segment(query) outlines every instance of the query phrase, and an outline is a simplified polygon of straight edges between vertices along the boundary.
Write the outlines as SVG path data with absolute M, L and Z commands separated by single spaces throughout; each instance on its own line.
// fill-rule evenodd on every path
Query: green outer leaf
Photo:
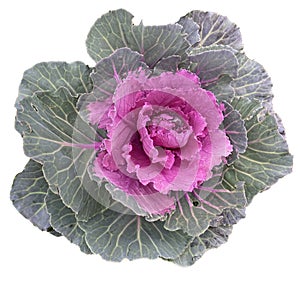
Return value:
M 194 236 L 198 235 L 202 233 L 207 229 L 209 225 L 211 220 L 216 217 L 216 213 L 208 212 L 201 207 L 194 206 L 188 202 L 193 203 L 190 200 L 190 195 L 187 195 L 187 197 L 183 197 L 177 201 L 176 207 L 175 211 L 170 214 L 166 220 L 164 226 L 167 230 L 174 231 L 181 229 L 189 234 L 189 235 Z M 220 213 L 221 211 L 217 212 Z
M 86 43 L 89 55 L 97 62 L 113 53 L 116 50 L 123 47 L 127 47 L 143 55 L 145 63 L 152 68 L 163 58 L 174 55 L 184 55 L 186 50 L 189 46 L 188 42 L 182 26 L 177 24 L 161 26 L 143 26 L 143 24 L 136 26 L 133 25 L 132 20 L 133 16 L 128 12 L 120 8 L 119 10 L 111 11 L 97 20 L 89 32 Z
M 200 48 L 196 48 L 192 50 L 189 56 L 190 64 L 189 70 L 194 73 L 198 75 L 202 84 L 208 84 L 212 82 L 217 80 L 222 75 L 226 74 L 234 78 L 237 76 L 238 65 L 238 61 L 235 55 L 236 51 L 229 47 L 225 46 L 212 46 L 210 47 Z
M 247 145 L 247 132 L 243 121 L 239 112 L 232 107 L 229 103 L 225 102 L 223 102 L 223 103 L 225 107 L 223 125 L 226 134 L 230 140 L 231 144 L 233 147 L 233 151 L 227 159 L 227 162 L 230 163 L 237 159 L 239 153 L 243 153 L 246 151 Z
M 129 32 L 131 28 L 133 15 L 123 9 L 118 10 L 112 11 L 101 16 L 94 24 L 90 30 L 86 42 L 87 50 L 90 56 L 97 62 L 113 53 L 116 49 L 128 46 L 124 34 Z
M 219 216 L 210 223 L 210 226 L 214 227 L 225 226 L 230 226 L 236 224 L 242 219 L 246 217 L 245 210 L 246 212 L 246 208 L 244 207 L 240 208 L 232 208 L 224 209 L 221 215 Z
M 243 53 L 239 53 L 237 56 L 239 62 L 238 73 L 237 77 L 231 82 L 231 86 L 235 89 L 235 95 L 239 97 L 247 97 L 250 99 L 256 98 L 262 101 L 267 101 L 271 100 L 273 96 L 271 92 L 272 85 L 271 80 L 262 65 L 253 60 L 251 60 Z
M 45 199 L 47 210 L 50 215 L 50 222 L 53 227 L 56 231 L 60 233 L 64 236 L 71 242 L 79 246 L 82 251 L 88 254 L 92 253 L 91 252 L 85 241 L 85 233 L 80 228 L 75 217 L 75 213 L 69 208 L 65 206 L 58 194 L 54 194 L 53 192 L 49 190 Z
M 198 24 L 199 26 L 200 41 L 198 45 L 201 47 L 203 46 L 220 45 L 226 45 L 238 50 L 243 48 L 241 35 L 239 29 L 236 25 L 229 21 L 227 17 L 211 12 L 205 12 L 196 10 L 189 13 L 182 18 L 192 18 L 194 22 Z
M 234 96 L 239 97 L 243 97 L 251 99 L 256 99 L 264 103 L 265 107 L 271 110 L 272 106 L 270 103 L 273 97 L 272 92 L 272 85 L 271 80 L 262 65 L 253 60 L 251 60 L 243 53 L 235 54 L 238 61 L 238 65 L 237 74 L 234 76 L 227 76 L 229 75 L 222 76 L 216 81 L 215 81 L 203 86 L 204 88 L 209 90 L 213 92 L 219 101 L 226 101 L 230 103 Z M 201 65 L 198 66 L 201 68 Z
M 132 41 L 133 45 L 127 45 L 132 49 L 144 55 L 144 59 L 146 64 L 152 69 L 161 59 L 174 55 L 178 55 L 184 57 L 186 56 L 186 51 L 190 46 L 186 39 L 186 35 L 183 30 L 182 26 L 176 24 L 172 24 L 161 26 L 143 26 L 141 23 L 140 25 L 132 28 L 132 35 L 134 39 Z M 136 46 L 135 44 L 136 40 L 138 42 Z
M 157 76 L 164 72 L 174 72 L 178 71 L 179 65 L 181 59 L 180 56 L 176 55 L 172 55 L 174 56 L 171 56 L 164 58 L 158 62 L 154 68 L 153 74 Z
M 15 177 L 10 195 L 10 199 L 15 207 L 23 216 L 31 221 L 37 227 L 42 230 L 47 230 L 51 231 L 51 226 L 49 222 L 49 216 L 46 210 L 45 204 L 44 200 L 48 189 L 48 185 L 46 181 L 43 176 L 42 167 L 39 163 L 32 160 L 29 160 L 24 169 L 24 170 Z
M 18 107 L 21 100 L 26 97 L 31 96 L 36 92 L 53 92 L 57 91 L 61 87 L 65 87 L 69 90 L 72 95 L 77 96 L 77 94 L 86 93 L 90 92 L 92 88 L 92 82 L 90 78 L 90 74 L 92 70 L 88 66 L 81 62 L 74 62 L 69 64 L 65 62 L 43 62 L 37 64 L 24 72 L 23 78 L 19 87 L 19 94 L 18 98 L 16 102 L 16 107 Z
M 232 208 L 224 209 L 221 215 L 220 215 L 215 219 L 211 221 L 210 226 L 203 234 L 194 238 L 186 249 L 183 254 L 173 261 L 178 264 L 182 266 L 188 266 L 194 264 L 198 259 L 202 257 L 205 252 L 211 248 L 216 248 L 225 243 L 228 239 L 229 235 L 232 231 L 232 225 L 237 224 L 238 221 L 245 217 L 245 207 L 241 208 Z
M 212 248 L 216 248 L 228 241 L 227 240 L 232 230 L 232 226 L 221 226 L 219 227 L 210 227 L 201 235 L 193 239 L 193 240 L 186 249 L 182 255 L 177 258 L 173 260 L 173 262 L 182 266 L 189 266 L 193 264 L 208 250 Z
M 237 182 L 236 187 L 231 191 L 225 189 L 222 184 L 222 175 L 223 165 L 215 167 L 212 178 L 205 182 L 202 186 L 190 193 L 185 194 L 182 198 L 178 199 L 176 209 L 168 217 L 165 223 L 164 227 L 168 230 L 174 231 L 175 230 L 181 229 L 193 237 L 201 234 L 209 227 L 211 221 L 221 214 L 224 209 L 227 208 L 243 207 L 246 205 L 245 192 L 242 183 Z
M 74 97 L 75 96 L 79 95 L 77 94 L 90 92 L 92 88 L 92 82 L 90 76 L 92 69 L 83 63 L 81 62 L 74 62 L 69 64 L 65 62 L 42 62 L 25 71 L 19 88 L 19 95 L 16 101 L 15 105 L 17 109 L 21 108 L 20 103 L 25 97 L 30 97 L 37 92 L 44 93 L 44 92 L 51 93 L 56 91 L 62 87 L 66 87 Z M 21 122 L 16 119 L 15 125 L 16 130 L 21 134 L 25 131 L 30 131 L 30 126 L 25 122 Z
M 233 98 L 235 94 L 234 88 L 231 85 L 231 83 L 233 79 L 228 75 L 221 75 L 218 80 L 211 83 L 202 87 L 210 91 L 215 95 L 219 102 L 226 101 L 226 102 L 230 102 Z
M 177 257 L 183 252 L 190 241 L 191 237 L 179 230 L 174 232 L 164 229 L 162 221 L 152 222 L 148 222 L 141 217 L 134 215 L 128 215 L 126 211 L 122 214 L 103 207 L 103 210 L 87 222 L 79 222 L 80 226 L 86 233 L 86 240 L 92 252 L 96 254 L 100 254 L 104 259 L 115 261 L 120 261 L 125 258 L 131 260 L 143 257 L 152 259 L 160 256 L 169 259 L 173 259 Z
M 224 180 L 227 188 L 231 189 L 236 182 L 241 181 L 245 182 L 246 195 L 249 203 L 257 193 L 267 189 L 279 179 L 292 171 L 292 157 L 289 153 L 287 144 L 284 137 L 280 133 L 278 129 L 278 123 L 276 117 L 273 113 L 265 113 L 265 110 L 261 108 L 260 102 L 243 98 L 239 98 L 232 102 L 233 107 L 239 111 L 245 121 L 245 126 L 247 130 L 248 142 L 248 146 L 245 153 L 239 155 L 239 158 L 230 166 L 225 169 Z
M 251 100 L 247 98 L 238 97 L 240 98 L 235 97 L 231 102 L 231 104 L 234 109 L 239 112 L 243 121 L 248 121 L 250 120 L 259 113 L 263 113 L 263 107 L 261 103 L 257 100 Z
M 97 134 L 90 126 L 81 119 L 75 107 L 77 100 L 68 90 L 62 87 L 54 93 L 37 93 L 30 97 L 25 98 L 19 103 L 22 108 L 18 111 L 17 118 L 19 121 L 23 121 L 30 125 L 30 132 L 23 132 L 24 148 L 25 154 L 42 163 L 45 177 L 51 188 L 59 190 L 60 195 L 64 203 L 80 216 L 79 219 L 87 219 L 94 215 L 98 207 L 98 202 L 90 196 L 97 189 L 103 193 L 103 187 L 98 187 L 96 183 L 90 179 L 87 168 L 91 160 L 96 155 Z M 102 194 L 98 194 L 97 197 L 102 196 Z

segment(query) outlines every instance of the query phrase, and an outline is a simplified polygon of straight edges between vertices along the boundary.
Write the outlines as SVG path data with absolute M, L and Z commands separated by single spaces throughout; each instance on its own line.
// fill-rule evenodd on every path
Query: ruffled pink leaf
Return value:
M 94 163 L 94 174 L 99 178 L 103 178 L 103 177 L 125 193 L 128 198 L 133 198 L 141 209 L 145 211 L 145 215 L 150 214 L 157 214 L 162 215 L 175 209 L 174 198 L 163 194 L 155 190 L 151 184 L 147 185 L 142 185 L 138 180 L 133 178 L 126 175 L 118 169 L 110 168 L 105 167 L 103 162 L 104 156 L 107 159 L 111 159 L 111 162 L 106 162 L 106 166 L 114 163 L 112 157 L 104 153 L 100 153 L 96 159 Z M 117 200 L 121 202 L 123 200 Z

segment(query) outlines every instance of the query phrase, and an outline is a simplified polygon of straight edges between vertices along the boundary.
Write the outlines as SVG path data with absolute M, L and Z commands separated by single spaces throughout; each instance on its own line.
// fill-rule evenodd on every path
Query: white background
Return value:
M 1 283 L 105 283 L 109 281 L 113 283 L 224 283 L 300 283 L 299 269 L 300 259 L 300 232 L 299 227 L 300 207 L 299 134 L 299 101 L 300 91 L 299 66 L 299 19 L 300 15 L 296 6 L 297 1 L 288 0 L 282 1 L 221 1 L 207 0 L 187 1 L 167 1 L 163 0 L 131 1 L 100 0 L 96 1 L 35 1 L 31 0 L 19 1 L 1 1 L 0 14 L 0 57 L 0 115 L 1 155 L 0 168 L 1 185 L 0 210 L 1 230 L 0 237 Z M 27 160 L 23 153 L 21 138 L 14 129 L 14 121 L 15 111 L 13 107 L 18 91 L 18 86 L 24 71 L 36 63 L 43 61 L 60 60 L 69 62 L 80 60 L 92 66 L 93 62 L 86 53 L 85 40 L 89 29 L 97 18 L 109 10 L 124 7 L 135 15 L 136 24 L 143 18 L 145 25 L 165 24 L 174 22 L 181 16 L 193 9 L 214 11 L 227 16 L 241 28 L 246 53 L 251 58 L 263 64 L 268 71 L 274 84 L 274 107 L 283 119 L 291 152 L 295 155 L 294 173 L 281 180 L 270 190 L 257 196 L 247 211 L 247 218 L 236 225 L 228 243 L 215 250 L 210 251 L 192 267 L 182 268 L 160 260 L 139 260 L 132 262 L 112 263 L 104 261 L 98 256 L 88 256 L 81 253 L 79 249 L 63 238 L 56 238 L 49 234 L 40 231 L 16 211 L 9 200 L 9 192 L 15 174 L 22 170 Z

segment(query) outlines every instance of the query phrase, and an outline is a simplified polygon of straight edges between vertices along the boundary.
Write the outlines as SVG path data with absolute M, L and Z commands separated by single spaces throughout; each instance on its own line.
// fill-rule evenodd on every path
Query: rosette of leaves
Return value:
M 283 126 L 272 107 L 271 79 L 262 66 L 244 54 L 240 30 L 225 17 L 211 12 L 193 11 L 181 18 L 177 23 L 161 26 L 134 25 L 132 21 L 133 15 L 121 9 L 106 14 L 97 20 L 91 29 L 86 41 L 88 52 L 96 63 L 94 69 L 81 62 L 45 62 L 37 64 L 24 73 L 16 103 L 17 112 L 15 126 L 23 138 L 25 154 L 30 158 L 24 170 L 15 177 L 11 192 L 11 200 L 18 211 L 40 229 L 58 236 L 63 236 L 80 247 L 81 251 L 100 255 L 106 260 L 119 261 L 125 258 L 132 260 L 139 258 L 160 258 L 185 266 L 192 264 L 211 248 L 215 248 L 226 242 L 234 224 L 245 217 L 245 209 L 256 194 L 265 190 L 292 170 L 292 157 L 289 153 Z M 223 109 L 224 118 L 222 126 L 232 146 L 232 153 L 214 168 L 210 177 L 180 198 L 174 197 L 174 208 L 163 215 L 149 215 L 135 205 L 135 201 L 125 197 L 109 180 L 96 178 L 91 168 L 107 132 L 89 123 L 87 102 L 95 102 L 113 95 L 119 80 L 123 80 L 134 71 L 147 69 L 148 76 L 154 77 L 166 72 L 177 72 L 183 69 L 197 75 L 202 88 L 212 92 Z

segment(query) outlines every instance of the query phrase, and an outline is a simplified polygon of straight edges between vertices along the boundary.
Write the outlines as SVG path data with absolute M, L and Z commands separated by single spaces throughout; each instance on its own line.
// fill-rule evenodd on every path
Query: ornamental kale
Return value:
M 30 159 L 23 171 L 17 175 L 12 186 L 11 199 L 17 210 L 39 228 L 58 236 L 63 235 L 86 253 L 100 254 L 104 259 L 118 261 L 143 257 L 164 259 L 184 266 L 192 264 L 208 250 L 226 242 L 234 224 L 245 217 L 245 208 L 256 194 L 267 189 L 280 178 L 292 171 L 292 157 L 289 153 L 282 124 L 272 107 L 271 81 L 263 67 L 243 54 L 240 30 L 225 17 L 210 12 L 192 11 L 175 24 L 156 26 L 133 25 L 131 13 L 121 9 L 104 14 L 91 29 L 86 42 L 89 55 L 96 61 L 95 67 L 91 68 L 82 63 L 49 62 L 39 63 L 24 73 L 16 103 L 17 113 L 15 126 L 23 138 L 25 153 Z

